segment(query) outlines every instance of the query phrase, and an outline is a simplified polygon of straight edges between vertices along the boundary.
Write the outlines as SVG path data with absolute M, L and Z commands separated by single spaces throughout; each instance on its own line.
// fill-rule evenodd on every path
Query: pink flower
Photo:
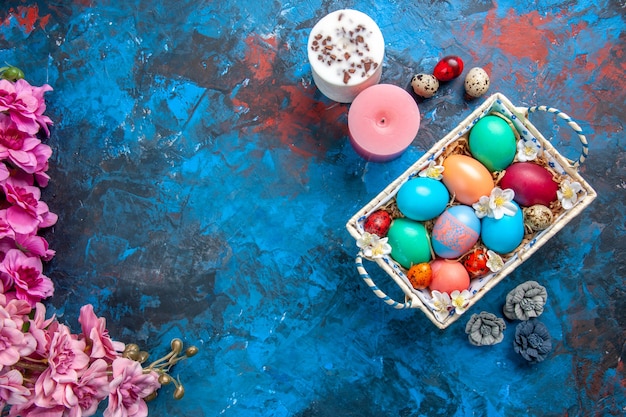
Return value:
M 0 182 L 2 182 L 9 178 L 10 176 L 10 172 L 9 170 L 4 162 L 1 162 L 0 165 Z
M 34 173 L 34 177 L 38 184 L 42 187 L 46 187 L 50 178 L 46 173 L 49 167 L 48 161 L 52 154 L 52 149 L 46 144 L 40 143 L 30 152 L 35 156 L 37 163 Z M 0 178 L 1 181 L 1 175 Z
M 71 417 L 85 417 L 93 415 L 97 411 L 98 405 L 109 394 L 108 387 L 107 363 L 102 359 L 96 359 L 80 378 L 77 384 L 72 387 L 76 400 L 76 404 L 70 408 L 68 415 Z
M 26 234 L 34 233 L 43 219 L 40 215 L 39 201 L 40 197 L 40 188 L 31 186 L 19 181 L 8 178 L 2 185 L 7 201 L 12 205 L 7 210 L 7 221 L 16 232 Z
M 31 257 L 16 249 L 11 249 L 6 253 L 5 257 L 0 265 L 0 281 L 4 286 L 5 290 L 14 287 L 16 292 L 16 298 L 28 301 L 32 307 L 38 302 L 45 298 L 50 297 L 54 291 L 54 286 L 51 280 L 42 273 L 43 266 L 41 260 L 37 257 Z
M 0 112 L 8 112 L 10 117 L 16 125 L 19 130 L 35 136 L 42 127 L 48 137 L 50 133 L 47 126 L 52 125 L 51 119 L 43 114 L 46 109 L 44 97 L 44 93 L 53 89 L 46 84 L 40 87 L 31 86 L 28 82 L 22 79 L 18 80 L 14 83 L 3 79 L 0 82 Z
M 22 328 L 24 321 L 28 319 L 28 315 L 31 313 L 32 309 L 30 305 L 27 301 L 23 300 L 13 299 L 7 300 L 3 293 L 0 297 L 0 317 L 3 316 L 2 309 L 3 308 L 11 319 L 15 322 L 18 328 Z
M 5 405 L 10 404 L 8 405 L 24 404 L 28 402 L 27 398 L 30 394 L 30 390 L 26 388 L 23 384 L 24 383 L 22 374 L 17 369 L 12 369 L 0 376 L 0 409 L 3 409 Z
M 15 237 L 15 233 L 13 229 L 10 225 L 7 219 L 7 212 L 5 208 L 0 211 L 0 238 L 9 238 L 9 240 L 14 241 Z
M 44 409 L 54 409 L 56 414 L 56 407 L 60 405 L 65 408 L 62 416 L 79 417 L 84 417 L 92 415 L 97 411 L 98 405 L 108 394 L 108 386 L 109 384 L 107 371 L 108 365 L 105 360 L 99 359 L 91 364 L 82 374 L 77 382 L 71 382 L 61 383 L 49 377 L 51 372 L 45 371 L 40 376 L 35 386 L 35 405 Z
M 16 328 L 15 323 L 10 320 L 0 320 L 0 365 L 1 367 L 13 365 L 19 361 L 20 357 L 19 347 L 23 342 L 24 335 L 21 330 Z
M 78 381 L 79 372 L 83 371 L 89 363 L 89 357 L 84 352 L 85 346 L 85 342 L 77 339 L 71 334 L 69 328 L 60 323 L 52 338 L 50 344 L 48 358 L 48 368 L 50 371 L 50 378 L 60 383 L 74 383 Z
M 105 358 L 110 360 L 114 360 L 119 356 L 118 352 L 123 352 L 125 346 L 124 343 L 113 341 L 109 336 L 108 330 L 106 328 L 106 319 L 97 317 L 94 312 L 93 307 L 90 303 L 81 307 L 78 321 L 81 325 L 83 334 L 87 342 L 87 347 L 91 349 L 90 356 L 93 358 Z
M 29 151 L 36 159 L 36 165 L 33 172 L 28 173 L 23 170 L 15 170 L 9 171 L 7 167 L 0 163 L 0 182 L 5 181 L 9 176 L 31 186 L 35 184 L 35 182 L 41 187 L 47 186 L 50 178 L 46 173 L 49 168 L 49 160 L 52 154 L 52 149 L 46 144 L 40 142 L 39 144 Z
M 159 388 L 158 374 L 152 370 L 148 373 L 144 373 L 140 363 L 132 360 L 120 357 L 115 360 L 112 365 L 112 370 L 113 378 L 109 385 L 109 391 L 108 406 L 104 413 L 104 417 L 145 417 L 148 413 L 147 405 L 143 399 Z
M 42 258 L 42 260 L 47 261 L 51 260 L 55 256 L 55 251 L 50 249 L 47 241 L 43 237 L 36 235 L 29 235 L 17 234 L 15 237 L 15 243 L 20 250 L 32 256 L 37 256 Z
M 29 355 L 34 351 L 35 347 L 34 339 L 29 335 L 25 335 L 17 325 L 15 321 L 11 319 L 10 314 L 4 308 L 0 308 L 0 369 L 6 366 L 11 366 L 17 363 L 21 357 Z
M 10 249 L 18 249 L 30 256 L 38 256 L 44 261 L 48 261 L 52 259 L 56 252 L 50 249 L 47 241 L 42 237 L 34 234 L 30 235 L 19 234 L 15 234 L 8 224 L 3 220 L 3 216 L 6 212 L 6 210 L 0 210 L 0 260 Z
M 42 408 L 31 402 L 26 405 L 14 406 L 9 410 L 8 417 L 21 417 L 25 416 L 32 417 L 64 417 L 67 410 L 63 405 L 57 405 L 46 408 Z
M 37 156 L 33 151 L 37 146 L 41 144 L 40 140 L 27 133 L 20 131 L 8 115 L 0 113 L 0 159 L 7 159 L 15 165 L 27 173 L 34 173 L 38 165 Z
M 50 408 L 60 404 L 71 407 L 78 404 L 78 400 L 72 389 L 73 385 L 78 383 L 80 375 L 84 373 L 89 363 L 89 358 L 84 352 L 85 345 L 84 341 L 77 340 L 70 332 L 67 326 L 59 324 L 50 341 L 47 359 L 49 365 L 38 377 L 35 383 L 35 405 L 44 408 Z
M 41 303 L 37 303 L 31 312 L 32 317 L 29 321 L 28 333 L 32 335 L 36 342 L 35 353 L 42 358 L 47 356 L 48 349 L 53 335 L 57 330 L 59 324 L 54 315 L 50 318 L 46 320 L 46 311 L 45 306 Z

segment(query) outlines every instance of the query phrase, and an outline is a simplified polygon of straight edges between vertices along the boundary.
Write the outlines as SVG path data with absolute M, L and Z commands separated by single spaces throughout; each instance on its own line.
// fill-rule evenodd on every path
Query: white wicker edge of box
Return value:
M 550 227 L 536 234 L 534 238 L 517 248 L 514 255 L 508 260 L 500 271 L 473 280 L 470 290 L 473 294 L 466 312 L 487 293 L 533 254 L 546 242 L 589 205 L 598 195 L 582 177 L 572 162 L 561 155 L 558 151 L 527 118 L 527 108 L 514 106 L 502 93 L 494 93 L 442 139 L 433 145 L 427 152 L 384 189 L 373 199 L 348 220 L 346 227 L 351 236 L 356 240 L 363 234 L 362 223 L 367 216 L 393 198 L 402 184 L 412 178 L 432 160 L 440 155 L 446 147 L 463 136 L 481 118 L 492 111 L 495 104 L 509 112 L 513 122 L 523 139 L 527 137 L 534 138 L 555 163 L 554 169 L 569 176 L 575 181 L 579 182 L 583 189 L 583 196 L 573 208 L 560 214 Z M 410 301 L 411 307 L 419 309 L 440 329 L 444 329 L 460 318 L 462 314 L 455 314 L 454 310 L 441 322 L 428 306 L 427 301 L 430 297 L 427 290 L 414 290 L 401 268 L 389 255 L 375 260 L 375 263 L 389 275 L 404 293 L 406 301 Z M 519 132 L 521 125 L 526 128 Z

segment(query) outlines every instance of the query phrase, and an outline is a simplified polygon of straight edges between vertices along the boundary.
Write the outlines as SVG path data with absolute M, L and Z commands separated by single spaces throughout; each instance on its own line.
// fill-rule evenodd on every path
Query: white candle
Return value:
M 314 81 L 319 90 L 326 96 L 332 100 L 344 103 L 351 103 L 359 93 L 368 87 L 377 84 L 380 80 L 382 72 L 382 63 L 384 56 L 384 39 L 378 26 L 370 17 L 359 11 L 348 9 L 341 9 L 324 16 L 313 28 L 308 39 L 308 56 Z

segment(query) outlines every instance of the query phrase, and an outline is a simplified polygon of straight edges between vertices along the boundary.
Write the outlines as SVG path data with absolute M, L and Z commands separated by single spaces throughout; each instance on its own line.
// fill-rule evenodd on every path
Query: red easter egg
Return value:
M 537 204 L 548 206 L 557 199 L 558 183 L 554 181 L 552 173 L 542 166 L 532 162 L 518 162 L 510 165 L 501 180 L 500 185 L 502 189 L 512 189 L 515 193 L 514 200 L 522 206 L 531 206 Z
M 464 266 L 458 261 L 443 259 L 436 259 L 429 264 L 431 264 L 432 276 L 429 288 L 440 292 L 445 292 L 449 294 L 456 290 L 461 291 L 468 289 L 470 282 L 470 278 L 468 273 Z
M 486 250 L 482 248 L 477 248 L 468 254 L 463 261 L 464 266 L 468 272 L 471 278 L 475 278 L 486 274 L 490 271 L 487 265 L 488 260 L 488 256 Z
M 386 211 L 382 210 L 378 210 L 371 214 L 366 220 L 364 224 L 364 230 L 369 233 L 374 234 L 380 237 L 386 236 L 391 224 L 392 220 L 391 216 Z
M 446 56 L 439 61 L 436 65 L 433 71 L 433 75 L 441 82 L 449 81 L 459 76 L 463 72 L 463 68 L 464 64 L 461 58 L 457 56 Z

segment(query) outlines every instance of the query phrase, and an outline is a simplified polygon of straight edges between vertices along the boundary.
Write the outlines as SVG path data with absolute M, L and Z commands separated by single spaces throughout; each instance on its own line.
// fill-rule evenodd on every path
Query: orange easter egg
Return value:
M 467 205 L 471 205 L 477 202 L 481 196 L 489 196 L 494 186 L 494 182 L 491 174 L 487 168 L 474 158 L 464 155 L 454 154 L 445 158 L 443 162 L 443 181 L 450 193 L 455 195 L 456 200 Z
M 430 285 L 432 276 L 432 272 L 430 264 L 427 261 L 422 263 L 416 264 L 411 266 L 407 273 L 407 277 L 414 289 L 422 289 L 426 288 Z

